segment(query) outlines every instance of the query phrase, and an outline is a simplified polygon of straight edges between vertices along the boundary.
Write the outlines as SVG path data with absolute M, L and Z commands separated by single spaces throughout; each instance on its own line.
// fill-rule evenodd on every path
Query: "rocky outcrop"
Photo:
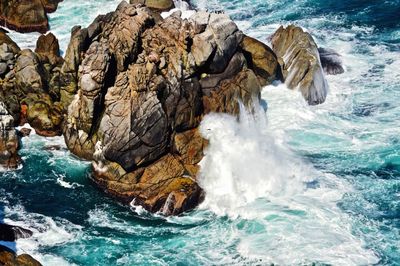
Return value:
M 342 65 L 342 61 L 340 57 L 342 57 L 334 50 L 329 48 L 325 48 L 319 47 L 321 48 L 318 48 L 321 63 L 325 73 L 329 75 L 336 75 L 344 73 L 344 69 Z
M 0 265 L 9 266 L 41 266 L 41 264 L 31 256 L 27 254 L 24 254 L 18 255 L 12 250 L 4 246 L 0 245 Z
M 52 12 L 56 10 L 58 3 L 63 0 L 0 0 L 0 25 L 11 29 L 22 32 L 33 32 L 35 31 L 43 33 L 49 29 L 47 14 L 48 12 Z
M 61 98 L 60 93 L 60 73 L 63 60 L 60 56 L 58 42 L 54 35 L 50 34 L 40 36 L 37 42 L 36 53 L 28 49 L 20 51 L 18 47 L 14 47 L 13 42 L 8 40 L 8 36 L 4 39 L 9 41 L 0 44 L 0 101 L 4 102 L 10 115 L 13 117 L 15 126 L 19 124 L 30 123 L 39 135 L 50 136 L 61 135 L 62 132 L 61 127 L 65 110 L 60 102 Z
M 306 100 L 310 105 L 316 105 L 324 102 L 326 98 L 328 90 L 328 85 L 324 75 L 317 46 L 312 37 L 309 33 L 305 32 L 299 27 L 291 25 L 286 28 L 282 26 L 276 31 L 272 37 L 272 47 L 278 58 L 282 69 L 282 73 L 286 86 L 291 89 L 299 89 Z
M 223 14 L 196 13 L 188 20 L 182 20 L 177 12 L 163 20 L 146 7 L 127 3 L 123 1 L 114 12 L 100 17 L 86 29 L 74 28 L 62 70 L 61 98 L 64 105 L 68 106 L 68 114 L 64 129 L 64 135 L 68 148 L 79 157 L 93 160 L 93 181 L 103 190 L 118 199 L 140 205 L 150 211 L 172 216 L 193 208 L 202 200 L 202 191 L 197 182 L 198 162 L 203 158 L 203 150 L 207 143 L 201 137 L 197 128 L 203 116 L 210 112 L 223 112 L 238 114 L 238 100 L 248 106 L 259 99 L 261 87 L 278 77 L 280 68 L 277 59 L 269 48 L 254 39 L 247 39 L 230 18 Z
M 0 101 L 0 166 L 1 166 L 7 169 L 14 169 L 18 167 L 20 160 L 20 158 L 18 154 L 19 142 L 16 131 L 14 127 L 14 119 L 9 113 L 4 103 Z

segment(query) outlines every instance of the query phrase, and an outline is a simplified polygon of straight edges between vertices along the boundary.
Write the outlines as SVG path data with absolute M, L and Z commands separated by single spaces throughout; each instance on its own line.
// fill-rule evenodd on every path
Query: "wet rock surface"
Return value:
M 31 237 L 33 233 L 29 230 L 18 226 L 14 226 L 0 223 L 0 241 L 5 241 L 12 242 L 18 239 Z
M 291 89 L 299 89 L 306 101 L 311 105 L 321 104 L 325 101 L 328 91 L 328 85 L 324 75 L 323 68 L 321 64 L 318 48 L 312 37 L 309 33 L 305 32 L 299 27 L 291 25 L 286 28 L 282 26 L 272 35 L 272 47 L 277 56 L 282 67 L 282 74 L 286 85 Z
M 318 49 L 320 57 L 321 64 L 323 68 L 325 73 L 329 75 L 336 75 L 344 73 L 344 70 L 342 60 L 340 54 L 335 51 L 335 50 L 328 48 L 324 48 L 320 47 Z

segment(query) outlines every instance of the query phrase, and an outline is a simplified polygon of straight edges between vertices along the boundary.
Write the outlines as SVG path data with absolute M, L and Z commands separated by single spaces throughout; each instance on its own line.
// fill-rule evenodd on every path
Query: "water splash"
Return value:
M 276 142 L 272 133 L 268 128 L 267 116 L 261 106 L 255 106 L 253 115 L 241 105 L 240 119 L 228 114 L 211 114 L 205 117 L 200 126 L 200 131 L 204 138 L 210 141 L 210 145 L 205 152 L 205 156 L 201 163 L 200 184 L 208 195 L 203 205 L 222 215 L 227 214 L 231 216 L 238 216 L 237 209 L 243 207 L 261 197 L 291 195 L 304 190 L 304 181 L 311 181 L 312 177 L 300 159 L 295 157 L 291 152 L 280 143 Z
M 270 130 L 265 112 L 260 106 L 254 108 L 254 113 L 246 112 L 242 106 L 239 119 L 228 114 L 210 114 L 205 117 L 200 126 L 200 133 L 209 141 L 209 145 L 200 164 L 201 168 L 199 183 L 206 193 L 206 198 L 200 208 L 210 210 L 219 216 L 227 216 L 234 221 L 235 226 L 231 233 L 239 243 L 237 247 L 239 254 L 248 260 L 257 259 L 263 263 L 275 263 L 288 265 L 319 262 L 340 265 L 360 265 L 376 263 L 379 261 L 373 251 L 364 248 L 365 244 L 351 233 L 351 219 L 337 207 L 337 203 L 345 193 L 352 190 L 351 185 L 331 174 L 319 172 L 288 149 L 282 136 Z

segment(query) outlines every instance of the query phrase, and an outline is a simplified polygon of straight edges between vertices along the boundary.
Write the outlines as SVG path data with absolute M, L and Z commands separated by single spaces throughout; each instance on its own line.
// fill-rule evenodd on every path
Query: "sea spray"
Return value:
M 261 197 L 289 195 L 303 190 L 305 181 L 310 181 L 312 177 L 306 174 L 310 172 L 305 169 L 304 164 L 281 144 L 276 142 L 273 134 L 269 131 L 266 115 L 261 106 L 255 106 L 253 112 L 247 111 L 240 103 L 240 118 L 227 114 L 211 114 L 205 117 L 200 126 L 200 133 L 211 143 L 205 152 L 205 156 L 200 163 L 201 169 L 199 181 L 206 194 L 206 198 L 203 205 L 208 207 L 218 214 L 223 215 L 237 216 L 237 209 Z
M 364 248 L 364 243 L 353 235 L 350 229 L 351 219 L 336 206 L 344 193 L 351 191 L 351 185 L 331 174 L 319 172 L 308 163 L 302 160 L 287 148 L 282 136 L 278 136 L 269 129 L 265 111 L 259 106 L 255 106 L 251 112 L 247 111 L 241 105 L 239 118 L 226 114 L 209 114 L 203 120 L 200 127 L 201 134 L 210 142 L 205 152 L 205 156 L 200 163 L 201 168 L 199 182 L 205 193 L 205 200 L 199 209 L 210 210 L 218 216 L 227 216 L 236 225 L 232 230 L 231 234 L 238 242 L 237 250 L 242 257 L 250 261 L 257 259 L 263 263 L 276 263 L 286 265 L 308 264 L 318 262 L 346 265 L 369 264 L 378 262 L 376 255 L 371 251 Z

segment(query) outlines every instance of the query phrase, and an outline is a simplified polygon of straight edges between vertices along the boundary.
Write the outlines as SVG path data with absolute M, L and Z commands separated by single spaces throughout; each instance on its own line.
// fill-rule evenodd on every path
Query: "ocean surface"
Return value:
M 165 218 L 147 213 L 138 208 L 122 206 L 106 197 L 92 186 L 87 178 L 90 165 L 71 156 L 65 148 L 62 138 L 44 138 L 34 135 L 23 140 L 22 154 L 24 161 L 23 167 L 17 171 L 0 173 L 0 219 L 32 229 L 35 233 L 31 239 L 18 240 L 14 249 L 34 255 L 45 265 L 266 265 L 273 263 L 281 265 L 400 265 L 400 1 L 326 0 L 206 0 L 192 0 L 197 8 L 227 12 L 245 33 L 267 43 L 270 35 L 281 25 L 295 24 L 303 27 L 312 34 L 319 46 L 335 49 L 341 54 L 346 73 L 336 76 L 326 76 L 331 89 L 326 102 L 318 106 L 308 106 L 298 92 L 288 90 L 281 83 L 263 88 L 262 96 L 268 111 L 260 107 L 253 117 L 242 111 L 240 122 L 228 115 L 214 114 L 207 116 L 202 123 L 201 130 L 211 144 L 201 164 L 200 183 L 207 193 L 205 201 L 198 209 L 179 217 Z M 61 49 L 65 50 L 69 40 L 70 28 L 78 23 L 86 27 L 98 14 L 112 11 L 120 1 L 94 0 L 82 1 L 64 0 L 56 13 L 50 15 L 51 29 L 61 41 Z M 11 33 L 22 47 L 34 47 L 37 35 Z

